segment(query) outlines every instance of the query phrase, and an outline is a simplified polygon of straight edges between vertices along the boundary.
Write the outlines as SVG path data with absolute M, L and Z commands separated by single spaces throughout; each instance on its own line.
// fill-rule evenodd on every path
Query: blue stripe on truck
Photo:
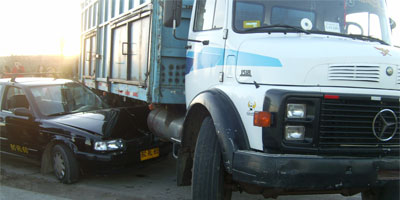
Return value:
M 224 49 L 220 48 L 207 47 L 203 48 L 201 52 L 188 51 L 186 57 L 186 68 L 185 73 L 188 74 L 192 71 L 194 71 L 207 68 L 211 68 L 220 65 L 224 65 Z M 237 66 L 248 66 L 269 67 L 283 67 L 279 59 L 262 55 L 250 53 L 231 50 L 227 50 L 229 55 L 234 55 L 238 58 L 241 58 L 235 62 Z

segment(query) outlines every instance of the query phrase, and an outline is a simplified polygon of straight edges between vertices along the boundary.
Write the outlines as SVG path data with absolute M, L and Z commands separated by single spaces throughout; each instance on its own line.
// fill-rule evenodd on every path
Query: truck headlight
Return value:
M 285 139 L 288 140 L 304 140 L 305 131 L 305 127 L 303 126 L 286 126 L 285 129 Z
M 108 151 L 119 150 L 125 148 L 125 142 L 121 139 L 116 139 L 118 140 L 101 141 L 99 141 L 95 142 L 94 149 L 98 151 Z
M 305 118 L 306 114 L 306 105 L 304 104 L 287 104 L 287 118 Z

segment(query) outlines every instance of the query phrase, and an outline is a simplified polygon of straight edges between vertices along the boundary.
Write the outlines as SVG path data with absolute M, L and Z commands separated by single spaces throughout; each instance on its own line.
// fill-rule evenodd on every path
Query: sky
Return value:
M 61 55 L 61 43 L 64 42 L 63 55 L 75 55 L 79 54 L 80 38 L 80 0 L 0 0 L 0 55 L 39 55 L 50 54 Z
M 67 56 L 79 54 L 80 38 L 80 0 L 0 0 L 0 56 L 19 55 L 42 55 L 49 54 L 58 55 L 62 54 Z M 395 45 L 400 46 L 400 11 L 400 0 L 387 0 L 389 10 L 389 14 L 397 23 L 397 27 L 393 32 L 393 41 Z

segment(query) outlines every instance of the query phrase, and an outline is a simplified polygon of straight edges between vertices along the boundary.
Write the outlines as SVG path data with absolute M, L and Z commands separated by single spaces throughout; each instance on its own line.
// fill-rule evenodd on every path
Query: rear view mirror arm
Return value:
M 176 40 L 187 41 L 194 42 L 198 42 L 203 44 L 204 45 L 209 45 L 209 40 L 199 41 L 201 40 L 195 40 L 191 39 L 181 38 L 177 36 L 176 35 L 176 19 L 174 19 L 173 22 L 173 35 Z

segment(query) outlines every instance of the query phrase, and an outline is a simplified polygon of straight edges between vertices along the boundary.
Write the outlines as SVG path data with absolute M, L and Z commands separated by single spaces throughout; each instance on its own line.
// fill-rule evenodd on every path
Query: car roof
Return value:
M 12 83 L 13 85 L 30 86 L 52 85 L 58 85 L 73 82 L 72 80 L 64 79 L 47 78 L 35 77 L 21 77 L 19 78 L 15 78 L 15 80 L 13 83 L 11 78 L 0 79 L 0 82 L 1 84 L 6 83 Z

